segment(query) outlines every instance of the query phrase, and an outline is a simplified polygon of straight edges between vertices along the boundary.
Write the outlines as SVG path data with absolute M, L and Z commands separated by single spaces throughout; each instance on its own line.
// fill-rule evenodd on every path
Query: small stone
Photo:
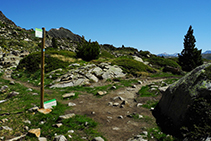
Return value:
M 3 123 L 4 123 L 8 121 L 8 120 L 9 119 L 5 118 L 0 121 Z
M 56 123 L 58 124 L 54 124 L 53 127 L 57 127 L 58 128 L 62 126 L 64 124 L 60 123 Z
M 111 116 L 107 116 L 107 118 L 112 119 L 112 117 Z
M 138 81 L 139 84 L 143 84 L 143 82 L 139 80 Z
M 143 104 L 142 103 L 138 103 L 137 106 L 137 107 L 141 107 Z
M 3 135 L 1 138 L 0 136 L 0 140 L 4 140 L 5 137 Z
M 88 137 L 83 137 L 80 139 L 86 140 L 87 138 Z
M 90 123 L 86 122 L 84 124 L 85 126 L 89 126 L 87 125 Z
M 116 89 L 116 86 L 112 86 L 112 89 Z
M 114 127 L 111 129 L 116 131 L 120 130 L 120 128 L 116 127 Z
M 72 138 L 72 136 L 70 135 L 67 136 L 70 138 Z
M 33 134 L 37 137 L 40 137 L 41 132 L 40 128 L 36 129 L 32 129 L 28 131 L 29 133 Z
M 69 130 L 68 133 L 74 133 L 74 130 Z
M 123 97 L 119 96 L 118 95 L 119 100 L 124 101 L 125 99 Z
M 39 137 L 38 140 L 39 141 L 47 141 L 47 138 L 43 137 Z
M 3 126 L 1 127 L 0 128 L 1 129 L 10 131 L 14 130 L 13 129 L 7 126 Z
M 101 137 L 96 137 L 91 141 L 103 141 L 105 140 Z
M 10 81 L 9 85 L 10 84 L 11 85 L 15 85 L 15 82 L 14 81 Z
M 121 115 L 119 115 L 118 118 L 123 119 L 123 116 Z
M 72 102 L 70 102 L 69 101 L 68 106 L 73 107 L 71 106 L 76 106 L 76 104 Z
M 9 93 L 7 97 L 8 98 L 10 98 L 19 94 L 19 92 L 18 92 L 13 91 Z
M 38 95 L 38 93 L 32 93 L 32 95 Z
M 75 93 L 67 93 L 61 96 L 65 99 L 66 98 L 74 97 L 75 95 Z
M 134 85 L 133 84 L 132 88 L 136 88 L 138 86 Z
M 115 102 L 117 103 L 113 103 L 113 106 L 119 106 L 119 103 Z
M 69 113 L 71 114 L 63 115 L 59 116 L 59 118 L 64 119 L 68 119 L 74 117 L 76 115 L 73 113 Z
M 111 102 L 109 102 L 108 105 L 111 106 L 114 104 Z
M 54 139 L 54 141 L 67 141 L 67 140 L 64 135 L 56 135 Z
M 96 113 L 94 111 L 90 113 L 94 115 Z
M 152 107 L 151 106 L 150 111 L 153 111 L 155 109 Z
M 46 122 L 44 121 L 40 121 L 39 125 L 40 124 L 42 124 L 42 125 Z
M 26 90 L 28 91 L 34 91 L 30 88 L 28 89 Z
M 143 118 L 143 115 L 139 115 L 139 118 Z
M 124 105 L 120 105 L 120 108 L 124 108 L 125 106 Z
M 28 131 L 30 129 L 28 128 L 30 127 L 26 126 L 23 128 Z
M 22 122 L 29 124 L 31 124 L 31 121 L 27 120 L 25 120 Z
M 105 91 L 98 91 L 97 94 L 98 95 L 102 96 L 103 95 L 107 94 L 107 92 Z

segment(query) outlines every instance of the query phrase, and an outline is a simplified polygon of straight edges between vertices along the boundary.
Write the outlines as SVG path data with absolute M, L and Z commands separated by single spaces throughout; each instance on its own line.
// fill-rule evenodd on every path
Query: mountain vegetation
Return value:
M 195 46 L 196 39 L 195 38 L 193 34 L 193 31 L 192 26 L 190 26 L 184 39 L 184 48 L 181 53 L 181 54 L 182 55 L 178 54 L 179 63 L 184 71 L 190 71 L 197 67 L 198 66 L 203 64 L 201 52 L 201 50 L 198 50 Z
M 37 136 L 30 133 L 30 129 L 37 129 L 41 130 L 41 136 L 49 140 L 56 140 L 57 135 L 62 135 L 69 140 L 97 140 L 96 138 L 103 140 L 125 140 L 132 141 L 144 139 L 155 141 L 156 140 L 177 140 L 177 137 L 166 134 L 156 123 L 156 119 L 152 116 L 151 111 L 156 106 L 162 95 L 169 85 L 175 82 L 187 73 L 185 63 L 180 63 L 185 59 L 173 58 L 166 58 L 152 54 L 148 51 L 139 51 L 135 48 L 131 47 L 115 47 L 109 44 L 99 44 L 97 41 L 93 42 L 73 33 L 69 30 L 62 27 L 57 29 L 52 29 L 46 32 L 45 55 L 45 101 L 56 99 L 57 105 L 52 108 L 52 112 L 46 115 L 38 112 L 39 106 L 40 91 L 41 45 L 41 39 L 35 37 L 35 32 L 33 29 L 27 30 L 17 26 L 14 22 L 6 18 L 2 12 L 0 12 L 0 97 L 0 140 L 8 140 L 14 138 L 20 138 L 24 140 L 38 140 Z M 195 44 L 193 34 L 191 29 L 186 36 L 185 43 L 192 39 L 191 43 Z M 186 49 L 193 49 L 192 54 L 197 54 L 193 46 L 188 46 L 184 43 Z M 194 111 L 198 105 L 201 106 L 202 101 L 196 101 L 195 106 L 191 109 Z M 62 119 L 66 113 L 74 116 L 67 119 Z M 210 101 L 205 101 L 205 106 L 208 110 Z M 192 136 L 195 132 L 189 132 L 188 136 Z M 188 130 L 196 129 L 190 126 Z M 204 111 L 198 114 L 201 116 Z M 138 136 L 133 137 L 134 133 Z M 67 98 L 66 95 L 72 95 Z M 198 124 L 197 127 L 202 127 Z M 211 128 L 207 127 L 208 131 Z

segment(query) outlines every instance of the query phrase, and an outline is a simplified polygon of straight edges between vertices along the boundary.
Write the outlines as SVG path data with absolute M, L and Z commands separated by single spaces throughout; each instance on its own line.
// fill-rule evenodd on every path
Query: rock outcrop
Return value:
M 97 82 L 101 79 L 102 80 L 106 80 L 110 78 L 114 78 L 123 77 L 127 74 L 124 74 L 122 69 L 120 67 L 113 65 L 115 66 L 110 65 L 110 63 L 101 63 L 97 65 L 93 64 L 89 64 L 84 66 L 79 67 L 75 69 L 70 70 L 69 73 L 66 74 L 55 80 L 54 83 L 56 83 L 49 87 L 52 88 L 59 88 L 75 86 L 82 85 L 87 85 L 92 82 Z M 53 73 L 48 73 L 51 74 Z
M 199 98 L 210 99 L 211 95 L 211 63 L 209 63 L 198 67 L 189 73 L 179 80 L 169 86 L 167 90 L 163 93 L 163 95 L 161 99 L 155 108 L 153 112 L 158 124 L 163 128 L 164 128 L 172 132 L 179 131 L 176 129 L 178 129 L 184 125 L 185 119 L 188 119 L 189 114 L 187 114 L 193 105 L 194 101 Z

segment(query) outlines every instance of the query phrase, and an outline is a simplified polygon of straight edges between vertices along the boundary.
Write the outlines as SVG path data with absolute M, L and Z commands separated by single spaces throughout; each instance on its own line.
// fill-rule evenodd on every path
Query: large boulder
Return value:
M 180 132 L 181 127 L 182 127 L 186 126 L 188 122 L 193 121 L 192 124 L 198 125 L 203 122 L 202 118 L 203 119 L 211 120 L 206 116 L 211 115 L 208 111 L 204 113 L 199 110 L 205 108 L 206 107 L 199 107 L 200 104 L 196 105 L 196 101 L 203 99 L 204 102 L 208 101 L 208 109 L 211 109 L 211 107 L 209 103 L 211 96 L 211 63 L 210 63 L 199 66 L 195 69 L 168 87 L 168 88 L 163 94 L 161 99 L 155 108 L 153 112 L 153 114 L 155 117 L 158 124 L 162 129 L 171 133 L 176 133 Z M 195 116 L 198 114 L 198 117 Z

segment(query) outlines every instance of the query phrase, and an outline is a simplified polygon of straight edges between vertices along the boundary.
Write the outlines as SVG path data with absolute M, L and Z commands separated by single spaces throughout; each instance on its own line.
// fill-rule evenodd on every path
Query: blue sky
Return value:
M 120 47 L 123 45 L 126 47 L 133 47 L 139 50 L 149 51 L 154 54 L 166 52 L 167 53 L 172 53 L 181 52 L 183 48 L 183 39 L 190 25 L 192 25 L 194 31 L 194 35 L 196 39 L 196 47 L 204 52 L 207 50 L 211 50 L 211 0 L 5 0 L 1 2 L 0 9 L 5 15 L 19 26 L 23 28 L 32 29 L 45 27 L 47 31 L 54 28 L 64 27 L 81 36 L 84 35 L 87 40 L 97 41 L 101 44 L 111 44 L 116 47 Z

